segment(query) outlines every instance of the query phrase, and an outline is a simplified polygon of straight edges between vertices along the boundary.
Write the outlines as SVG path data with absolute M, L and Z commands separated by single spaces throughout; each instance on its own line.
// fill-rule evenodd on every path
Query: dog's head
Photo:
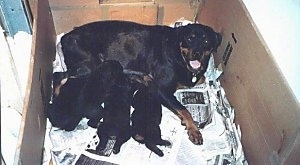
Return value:
M 212 52 L 216 51 L 219 46 L 220 45 L 222 40 L 222 36 L 218 33 L 214 31 L 211 27 L 199 24 L 189 24 L 185 26 L 183 26 L 178 28 L 179 32 L 180 44 L 181 53 L 187 65 L 188 69 L 192 72 L 197 74 L 198 73 L 204 70 L 206 70 L 210 55 Z
M 123 68 L 119 62 L 114 60 L 108 60 L 103 62 L 102 62 L 96 70 L 96 72 L 94 72 L 95 80 L 100 83 L 102 84 L 103 89 L 108 90 L 112 88 L 112 86 L 116 85 L 120 82 L 123 82 L 125 78 L 125 76 L 123 73 Z

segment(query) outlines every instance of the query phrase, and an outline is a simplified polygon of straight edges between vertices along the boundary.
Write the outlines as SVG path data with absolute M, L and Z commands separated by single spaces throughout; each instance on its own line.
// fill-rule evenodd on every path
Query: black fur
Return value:
M 121 145 L 129 140 L 131 136 L 130 117 L 130 108 L 132 100 L 133 90 L 130 81 L 125 76 L 113 87 L 109 96 L 105 99 L 104 106 L 104 114 L 103 121 L 98 128 L 97 133 L 100 139 L 100 142 L 97 147 L 97 152 L 101 152 L 106 146 L 106 144 L 110 138 L 112 136 L 116 137 L 116 141 L 113 149 L 113 153 L 115 154 L 119 153 Z
M 48 117 L 53 126 L 69 131 L 74 130 L 77 125 L 82 118 L 86 116 L 89 120 L 88 124 L 96 129 L 100 120 L 103 116 L 103 109 L 101 105 L 108 98 L 113 94 L 115 95 L 115 92 L 112 92 L 117 84 L 119 84 L 124 81 L 128 81 L 126 76 L 124 75 L 122 67 L 119 62 L 115 61 L 105 61 L 95 69 L 93 73 L 77 78 L 68 78 L 67 82 L 61 87 L 59 95 L 54 98 L 49 110 L 48 111 Z
M 69 131 L 74 130 L 77 125 L 81 119 L 83 115 L 76 114 L 75 108 L 77 105 L 77 101 L 78 97 L 80 94 L 81 90 L 80 90 L 84 85 L 84 80 L 80 82 L 80 79 L 69 79 L 66 83 L 61 89 L 60 94 L 59 96 L 55 97 L 52 104 L 50 104 L 47 114 L 47 116 L 51 122 L 52 126 L 60 128 Z
M 137 141 L 146 145 L 146 147 L 155 153 L 160 156 L 164 156 L 163 152 L 155 145 L 161 145 L 168 146 L 172 144 L 169 141 L 161 139 L 161 131 L 160 126 L 162 115 L 162 109 L 160 99 L 156 89 L 152 91 L 150 87 L 138 90 L 134 96 L 133 103 L 134 110 L 131 117 L 132 123 L 132 137 Z
M 202 137 L 200 132 L 194 123 L 190 114 L 184 106 L 177 101 L 173 94 L 179 84 L 186 86 L 193 86 L 194 84 L 191 80 L 194 75 L 198 78 L 202 77 L 207 68 L 208 63 L 211 52 L 216 50 L 221 41 L 221 35 L 217 33 L 210 27 L 198 24 L 190 24 L 185 26 L 174 28 L 156 25 L 152 26 L 144 25 L 131 22 L 119 21 L 101 21 L 87 24 L 76 28 L 62 37 L 61 42 L 63 52 L 68 70 L 68 75 L 78 77 L 89 75 L 105 60 L 111 59 L 119 61 L 125 69 L 141 72 L 153 76 L 153 83 L 157 85 L 157 91 L 162 102 L 162 104 L 178 115 L 182 120 L 186 124 L 190 140 L 196 144 L 202 144 Z

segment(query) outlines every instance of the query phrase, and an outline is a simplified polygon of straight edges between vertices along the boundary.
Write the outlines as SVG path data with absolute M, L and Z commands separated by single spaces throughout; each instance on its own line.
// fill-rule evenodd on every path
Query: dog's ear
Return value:
M 221 45 L 222 39 L 222 35 L 220 33 L 216 33 L 215 36 L 215 42 L 216 40 L 215 44 L 216 42 L 215 46 L 214 51 L 217 51 L 217 48 Z

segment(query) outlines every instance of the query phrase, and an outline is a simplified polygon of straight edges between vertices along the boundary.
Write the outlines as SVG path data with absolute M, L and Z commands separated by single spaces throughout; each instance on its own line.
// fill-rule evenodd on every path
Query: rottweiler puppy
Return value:
M 60 90 L 60 95 L 56 97 L 53 97 L 52 104 L 49 105 L 49 108 L 47 112 L 47 116 L 52 125 L 52 126 L 60 128 L 67 131 L 71 131 L 74 130 L 84 115 L 74 113 L 75 111 L 74 107 L 76 107 L 78 103 L 77 104 L 78 97 L 80 94 L 85 82 L 85 78 L 79 78 L 83 81 L 81 81 L 78 79 L 69 79 L 66 83 Z
M 155 25 L 144 25 L 132 22 L 120 21 L 100 21 L 90 23 L 80 26 L 65 34 L 61 39 L 61 44 L 69 76 L 79 77 L 91 74 L 104 60 L 116 60 L 120 62 L 125 69 L 144 73 L 147 75 L 152 75 L 153 79 L 152 83 L 156 84 L 157 91 L 162 102 L 162 104 L 179 116 L 182 121 L 187 127 L 189 138 L 194 144 L 202 144 L 202 136 L 194 122 L 191 115 L 185 107 L 177 100 L 173 94 L 179 85 L 189 87 L 193 86 L 196 81 L 201 78 L 206 71 L 211 53 L 216 51 L 221 42 L 221 35 L 208 26 L 200 24 L 191 24 L 184 26 L 173 28 L 167 26 Z
M 135 94 L 133 100 L 133 104 L 134 110 L 131 117 L 132 125 L 132 137 L 138 142 L 144 144 L 148 149 L 152 151 L 159 156 L 163 156 L 164 154 L 156 145 L 168 146 L 172 144 L 170 142 L 161 138 L 161 132 L 160 125 L 162 117 L 162 109 L 159 94 L 158 96 L 157 90 L 151 90 L 151 87 L 147 88 L 139 89 Z
M 67 82 L 61 86 L 59 94 L 55 96 L 48 112 L 48 117 L 53 126 L 69 131 L 74 130 L 82 118 L 84 117 L 89 118 L 88 125 L 92 127 L 97 128 L 99 122 L 103 116 L 103 109 L 101 105 L 105 100 L 105 99 L 110 97 L 111 94 L 115 95 L 116 92 L 112 92 L 116 86 L 122 82 L 129 77 L 135 78 L 140 76 L 136 76 L 137 73 L 124 74 L 122 65 L 117 61 L 109 60 L 103 62 L 91 74 L 79 77 L 73 78 L 68 77 L 66 81 L 61 75 L 68 75 L 66 74 L 57 74 L 59 79 Z M 54 84 L 58 84 L 59 80 Z M 125 97 L 123 96 L 115 96 L 118 97 Z M 131 96 L 126 96 L 127 99 Z
M 133 92 L 134 92 L 130 82 L 125 75 L 124 75 L 116 85 L 112 89 L 108 97 L 105 98 L 104 105 L 104 112 L 103 121 L 100 125 L 97 130 L 98 137 L 100 138 L 100 142 L 95 150 L 99 153 L 102 153 L 102 155 L 106 155 L 105 150 L 107 146 L 108 141 L 113 138 L 115 141 L 112 152 L 116 154 L 120 152 L 120 148 L 122 144 L 129 140 L 131 136 L 130 117 L 130 111 L 132 99 Z

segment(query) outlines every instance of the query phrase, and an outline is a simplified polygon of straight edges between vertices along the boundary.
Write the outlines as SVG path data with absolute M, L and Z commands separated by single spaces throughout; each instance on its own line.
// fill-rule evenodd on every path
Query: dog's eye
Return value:
M 192 42 L 196 37 L 196 35 L 195 34 L 191 34 L 187 39 L 188 42 Z
M 203 43 L 207 45 L 208 43 L 209 45 L 209 41 L 206 35 L 204 34 L 202 35 L 203 41 Z

